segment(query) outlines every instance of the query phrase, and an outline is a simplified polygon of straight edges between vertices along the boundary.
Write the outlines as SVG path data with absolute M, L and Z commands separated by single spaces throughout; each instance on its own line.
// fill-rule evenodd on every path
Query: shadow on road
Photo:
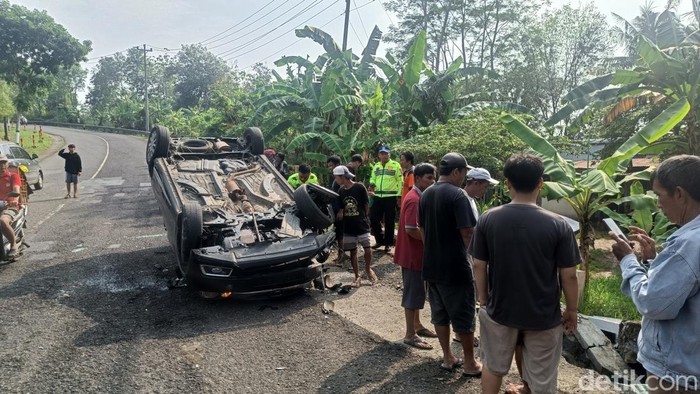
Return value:
M 30 294 L 79 310 L 94 321 L 94 325 L 79 335 L 75 341 L 75 346 L 96 346 L 124 341 L 134 341 L 147 338 L 194 337 L 210 333 L 224 332 L 284 323 L 288 315 L 316 304 L 312 296 L 306 294 L 264 301 L 248 302 L 232 300 L 208 301 L 201 298 L 197 293 L 186 288 L 171 289 L 167 288 L 167 281 L 175 276 L 169 247 L 142 250 L 138 252 L 107 254 L 65 264 L 38 269 L 23 276 L 18 280 L 0 289 L 0 299 L 20 297 Z

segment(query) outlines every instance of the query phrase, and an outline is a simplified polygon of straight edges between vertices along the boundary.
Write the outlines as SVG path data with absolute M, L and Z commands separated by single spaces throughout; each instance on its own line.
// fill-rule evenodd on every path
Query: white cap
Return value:
M 355 177 L 355 175 L 351 173 L 347 167 L 346 166 L 338 165 L 340 166 L 336 166 L 333 170 L 333 175 L 336 176 L 344 176 L 349 179 L 351 179 Z
M 467 179 L 485 180 L 489 182 L 490 184 L 495 185 L 499 184 L 499 181 L 495 180 L 496 179 L 491 178 L 489 171 L 483 168 L 474 168 L 469 170 L 467 174 Z

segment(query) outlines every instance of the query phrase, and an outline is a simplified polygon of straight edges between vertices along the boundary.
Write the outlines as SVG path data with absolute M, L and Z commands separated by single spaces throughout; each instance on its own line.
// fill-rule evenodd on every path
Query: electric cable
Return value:
M 212 40 L 214 38 L 218 37 L 218 36 L 227 32 L 249 19 L 264 9 L 275 1 L 276 0 L 271 0 L 261 8 L 255 11 L 255 12 L 236 24 L 217 34 L 213 36 L 198 42 L 198 44 L 202 44 L 205 45 L 205 42 Z

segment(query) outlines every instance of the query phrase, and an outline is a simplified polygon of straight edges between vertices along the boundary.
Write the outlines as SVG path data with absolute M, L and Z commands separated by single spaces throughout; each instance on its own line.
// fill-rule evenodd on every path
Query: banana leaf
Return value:
M 605 173 L 597 169 L 590 169 L 583 174 L 579 181 L 579 185 L 583 186 L 591 190 L 592 192 L 604 195 L 616 195 L 620 193 L 620 190 L 616 183 Z
M 690 110 L 690 106 L 687 100 L 683 98 L 669 107 L 640 130 L 632 136 L 608 158 L 602 161 L 597 168 L 611 176 L 618 172 L 623 172 L 626 168 L 628 161 L 643 149 L 662 137 L 680 122 L 681 122 Z
M 326 113 L 342 107 L 356 105 L 364 105 L 364 100 L 359 97 L 351 95 L 340 96 L 335 98 L 326 104 L 321 108 L 324 113 Z
M 576 177 L 575 169 L 572 162 L 562 158 L 557 151 L 547 140 L 524 124 L 514 116 L 507 114 L 500 118 L 508 130 L 515 135 L 529 146 L 542 157 L 545 165 L 545 172 L 553 182 L 564 182 L 571 185 Z
M 321 133 L 308 132 L 299 135 L 292 140 L 288 145 L 286 149 L 289 152 L 296 150 L 296 149 L 305 145 L 310 141 L 316 139 L 321 139 Z
M 295 32 L 296 36 L 302 38 L 310 38 L 317 43 L 322 45 L 324 49 L 330 56 L 334 58 L 338 58 L 342 56 L 342 53 L 339 46 L 337 44 L 333 39 L 331 35 L 320 29 L 306 25 L 303 29 L 296 29 Z
M 419 82 L 422 71 L 424 67 L 424 62 L 426 51 L 426 31 L 421 31 L 415 38 L 413 43 L 409 49 L 402 77 L 405 86 L 410 89 Z

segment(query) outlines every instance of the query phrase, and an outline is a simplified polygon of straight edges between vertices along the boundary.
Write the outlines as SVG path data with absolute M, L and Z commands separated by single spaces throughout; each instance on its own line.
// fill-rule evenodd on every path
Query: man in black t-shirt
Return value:
M 369 280 L 374 284 L 379 281 L 371 267 L 372 253 L 370 246 L 369 199 L 368 192 L 364 185 L 353 181 L 354 176 L 346 166 L 336 166 L 333 170 L 335 182 L 340 186 L 339 197 L 341 205 L 338 215 L 343 225 L 343 251 L 350 251 L 350 257 L 355 276 L 354 286 L 358 287 L 361 283 L 358 266 L 357 247 L 358 242 L 364 249 L 365 271 Z
M 490 210 L 480 217 L 470 248 L 474 261 L 474 270 L 481 308 L 479 312 L 483 369 L 482 393 L 498 393 L 503 376 L 508 373 L 517 342 L 522 342 L 522 379 L 532 392 L 553 393 L 557 391 L 557 370 L 562 348 L 562 327 L 569 332 L 576 330 L 577 316 L 577 290 L 576 267 L 580 258 L 573 231 L 562 218 L 537 206 L 536 201 L 543 182 L 544 165 L 539 158 L 529 155 L 514 155 L 505 163 L 504 172 L 513 202 Z M 566 310 L 562 313 L 560 303 L 562 288 L 566 299 Z
M 472 271 L 467 258 L 467 250 L 476 221 L 466 194 L 460 187 L 464 181 L 468 168 L 466 160 L 460 153 L 448 153 L 440 161 L 440 177 L 437 183 L 426 190 L 421 197 L 419 205 L 419 226 L 423 234 L 424 242 L 423 278 L 428 284 L 429 300 L 431 308 L 431 316 L 443 353 L 442 369 L 451 370 L 463 365 L 463 374 L 468 377 L 477 377 L 481 375 L 481 365 L 475 360 L 474 353 L 475 309 L 475 296 Z M 450 348 L 450 322 L 460 338 L 464 353 L 464 361 L 455 357 Z

